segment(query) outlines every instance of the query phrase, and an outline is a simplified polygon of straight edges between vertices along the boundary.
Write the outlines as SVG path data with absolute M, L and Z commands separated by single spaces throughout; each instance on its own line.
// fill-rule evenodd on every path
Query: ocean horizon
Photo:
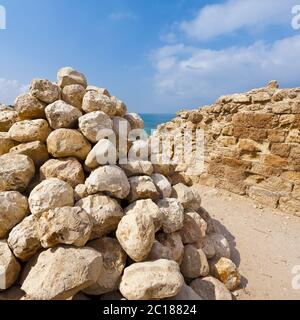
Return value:
M 145 125 L 145 131 L 149 134 L 152 132 L 150 131 L 156 129 L 158 125 L 171 121 L 172 119 L 176 117 L 176 114 L 168 114 L 150 113 L 140 113 L 140 115 L 144 121 Z

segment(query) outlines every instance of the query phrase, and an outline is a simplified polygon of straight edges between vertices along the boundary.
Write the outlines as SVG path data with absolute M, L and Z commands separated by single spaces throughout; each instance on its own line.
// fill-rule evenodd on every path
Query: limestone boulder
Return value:
M 11 287 L 16 281 L 19 275 L 21 268 L 21 267 L 17 260 L 14 256 L 5 240 L 0 240 L 0 290 L 5 290 Z
M 153 172 L 153 166 L 151 162 L 146 160 L 141 160 L 137 161 L 131 161 L 125 164 L 120 164 L 120 166 L 125 172 L 128 177 L 136 176 L 140 175 L 144 175 L 151 176 L 151 175 Z M 151 177 L 152 179 L 154 178 L 152 177 Z
M 125 114 L 124 118 L 129 122 L 132 129 L 144 129 L 144 122 L 140 115 L 139 115 L 136 113 L 129 113 Z
M 96 111 L 101 111 L 108 115 L 109 116 L 115 116 L 116 112 L 116 101 L 107 96 L 107 95 L 99 93 L 95 91 L 89 91 L 84 95 L 83 99 L 82 108 L 86 113 L 88 113 Z
M 7 191 L 5 192 L 0 192 L 0 238 L 5 237 L 9 231 L 23 219 L 29 211 L 28 202 L 27 198 L 18 192 L 14 191 Z
M 81 247 L 85 245 L 89 239 L 92 231 L 93 225 L 89 216 L 86 211 L 79 207 L 62 207 L 60 208 L 51 209 L 42 213 L 38 222 L 38 231 L 40 240 L 43 247 L 46 248 L 53 247 L 59 244 L 67 244 Z
M 90 176 L 86 180 L 85 184 L 87 187 L 89 194 L 95 194 L 100 192 L 104 192 L 111 196 L 115 197 L 119 199 L 123 199 L 127 197 L 129 193 L 130 189 L 130 185 L 128 181 L 127 177 L 123 170 L 117 166 L 111 165 L 107 165 L 109 166 L 104 166 L 97 169 L 92 172 Z
M 241 277 L 239 272 L 235 264 L 229 259 L 223 257 L 223 258 L 218 259 L 214 259 L 210 261 L 210 267 L 212 275 L 222 282 L 226 287 L 227 289 L 231 291 L 237 288 L 239 285 L 241 281 Z
M 155 227 L 153 221 L 151 217 L 145 214 L 128 214 L 123 217 L 119 224 L 116 232 L 116 236 L 118 240 L 125 252 L 129 255 L 131 259 L 137 262 L 143 261 L 147 257 L 150 252 L 154 242 L 155 238 Z
M 201 199 L 199 195 L 196 190 L 188 187 L 182 183 L 177 183 L 179 184 L 174 185 L 172 191 L 172 198 L 177 198 L 185 209 L 187 209 L 196 210 L 200 208 L 201 204 Z
M 75 201 L 78 201 L 88 196 L 87 187 L 86 188 L 85 184 L 80 184 L 76 186 L 74 190 L 74 195 Z
M 147 161 L 149 157 L 149 148 L 148 141 L 146 140 L 140 140 L 142 139 L 134 141 L 130 147 L 128 154 L 128 159 L 130 162 L 139 161 L 143 161 L 141 160 Z
M 52 132 L 47 139 L 47 143 L 48 151 L 53 157 L 60 158 L 69 157 L 73 157 L 77 158 L 81 160 L 85 160 L 86 156 L 87 156 L 91 149 L 91 145 L 84 137 L 81 133 L 76 130 L 72 129 L 59 129 Z
M 103 94 L 109 97 L 111 97 L 110 93 L 109 93 L 108 89 L 104 88 L 102 88 L 92 85 L 88 85 L 86 89 L 86 92 L 93 91 L 98 93 Z
M 43 181 L 34 188 L 29 197 L 29 203 L 30 211 L 34 214 L 38 214 L 42 213 L 51 209 L 59 208 L 67 206 L 74 206 L 74 195 L 73 188 L 67 183 L 59 179 L 55 178 L 51 178 Z
M 101 254 L 89 247 L 77 248 L 66 246 L 60 246 L 55 248 L 49 249 L 43 252 L 31 262 L 29 262 L 29 267 L 24 269 L 23 276 L 24 280 L 21 287 L 32 300 L 65 300 L 96 283 L 103 269 L 103 262 Z
M 208 260 L 214 257 L 216 253 L 216 252 L 213 241 L 208 237 L 204 237 L 206 238 L 203 238 L 195 244 L 196 247 L 202 249 L 205 254 Z
M 159 196 L 159 194 L 153 181 L 150 176 L 134 176 L 129 178 L 130 188 L 130 192 L 128 196 L 128 201 L 133 202 L 140 199 L 147 199 L 149 198 L 153 200 L 157 200 Z
M 128 110 L 126 104 L 122 101 L 118 99 L 113 99 L 116 97 L 112 97 L 113 100 L 116 100 L 116 107 L 115 116 L 124 117 L 126 114 Z
M 0 132 L 0 156 L 5 154 L 9 152 L 11 148 L 12 149 L 15 145 L 15 142 L 10 138 L 8 133 L 6 132 Z
M 200 296 L 205 300 L 232 300 L 232 298 L 231 294 L 224 284 L 218 280 L 210 276 L 208 277 L 200 278 L 196 279 L 191 282 L 190 287 Z
M 147 215 L 153 219 L 153 221 L 155 228 L 155 232 L 156 232 L 161 229 L 163 220 L 163 216 L 161 211 L 157 205 L 150 199 L 147 199 L 143 200 L 139 200 L 133 203 L 126 208 L 125 209 L 125 214 L 135 214 L 140 215 L 138 214 L 143 214 Z
M 74 189 L 77 185 L 85 183 L 85 177 L 83 169 L 81 163 L 75 158 L 65 158 L 61 159 L 51 159 L 44 164 L 40 169 L 40 176 L 41 180 L 44 180 L 52 178 L 57 178 L 66 182 L 70 184 Z
M 108 115 L 101 111 L 96 111 L 94 112 L 88 113 L 79 118 L 79 127 L 84 136 L 91 142 L 94 143 L 104 138 L 108 135 L 111 134 L 112 128 L 112 121 Z
M 66 86 L 76 84 L 82 85 L 85 89 L 87 86 L 87 80 L 85 76 L 81 73 L 77 71 L 70 67 L 64 67 L 59 70 L 57 75 L 57 79 L 59 87 L 63 88 Z
M 94 195 L 88 196 L 78 201 L 75 205 L 84 209 L 90 217 L 93 226 L 91 238 L 93 239 L 102 237 L 109 234 L 117 229 L 119 223 L 124 214 L 122 208 L 116 200 L 107 196 L 106 195 Z
M 61 96 L 63 101 L 64 101 L 68 104 L 73 106 L 80 110 L 82 109 L 82 104 L 83 98 L 86 92 L 84 87 L 82 85 L 78 84 L 71 84 L 73 85 L 68 85 L 63 88 L 62 90 L 62 94 Z
M 163 198 L 170 198 L 172 193 L 172 187 L 168 179 L 163 175 L 158 173 L 155 173 L 151 175 L 151 177 L 156 187 L 160 194 L 160 197 Z
M 18 119 L 18 114 L 14 109 L 10 108 L 7 107 L 0 110 L 0 131 L 3 132 L 8 132 L 11 127 Z
M 42 119 L 37 119 L 33 120 L 25 120 L 17 122 L 10 128 L 9 133 L 11 139 L 18 142 L 23 143 L 37 141 L 45 142 L 51 131 L 51 130 L 46 120 Z
M 221 234 L 217 233 L 212 233 L 208 235 L 208 240 L 209 238 L 212 242 L 215 249 L 215 257 L 218 258 L 223 258 L 221 257 L 227 258 L 229 259 L 231 254 L 230 250 L 230 246 L 227 239 Z
M 169 298 L 167 299 L 170 300 L 175 300 L 173 301 L 179 300 L 177 301 L 183 300 L 188 301 L 199 300 L 203 300 L 203 298 L 198 295 L 192 288 L 185 283 L 184 283 L 180 291 L 175 297 Z
M 27 261 L 39 251 L 42 247 L 39 239 L 38 228 L 38 217 L 34 215 L 30 215 L 24 219 L 17 225 L 12 229 L 10 233 L 7 241 L 9 246 L 17 258 L 22 261 Z
M 163 214 L 163 231 L 166 233 L 172 233 L 179 230 L 183 227 L 184 219 L 184 210 L 181 204 L 177 199 L 171 198 L 166 198 L 158 201 L 157 203 Z
M 45 110 L 45 113 L 48 121 L 51 127 L 51 128 L 55 129 L 66 128 L 73 128 L 77 125 L 78 120 L 82 115 L 81 111 L 77 108 L 69 104 L 68 104 L 62 100 L 58 100 L 53 103 L 48 105 Z
M 125 298 L 129 300 L 153 300 L 162 299 L 176 296 L 180 291 L 184 283 L 183 277 L 180 272 L 178 264 L 176 262 L 168 260 L 161 259 L 156 261 L 150 262 L 135 263 L 125 269 L 120 286 L 120 291 Z
M 30 85 L 30 92 L 32 96 L 45 103 L 49 104 L 54 102 L 58 100 L 60 96 L 60 89 L 57 85 L 57 84 L 53 83 L 48 80 L 42 79 L 33 79 Z
M 12 154 L 16 154 L 25 155 L 32 159 L 35 165 L 35 166 L 39 167 L 49 159 L 49 156 L 47 148 L 45 144 L 40 141 L 35 141 L 33 142 L 23 143 L 16 146 L 10 149 L 10 153 Z
M 29 184 L 35 173 L 35 167 L 33 162 L 30 158 L 25 155 L 7 154 L 0 156 L 0 191 L 24 191 Z
M 125 267 L 127 255 L 126 254 L 116 239 L 107 237 L 93 241 L 87 245 L 93 248 L 102 255 L 103 259 L 103 270 L 100 276 L 95 284 L 88 288 L 84 290 L 85 293 L 91 295 L 100 295 L 118 290 L 119 285 L 121 280 L 121 276 Z
M 180 231 L 180 234 L 182 238 L 183 243 L 186 244 L 192 244 L 201 240 L 205 238 L 206 234 L 207 227 L 207 223 L 201 217 L 197 212 L 193 211 L 186 211 L 184 214 L 184 220 L 183 227 Z
M 209 273 L 209 265 L 205 254 L 202 249 L 197 248 L 196 246 L 192 245 L 189 244 L 184 247 L 184 253 L 182 262 L 181 267 L 181 271 L 185 278 L 194 279 L 200 277 L 204 277 L 208 275 Z
M 35 97 L 30 94 L 26 93 L 22 94 L 17 97 L 14 103 L 14 109 L 17 113 L 19 119 L 24 120 L 37 119 L 41 118 L 45 118 L 45 111 L 46 104 L 39 100 Z

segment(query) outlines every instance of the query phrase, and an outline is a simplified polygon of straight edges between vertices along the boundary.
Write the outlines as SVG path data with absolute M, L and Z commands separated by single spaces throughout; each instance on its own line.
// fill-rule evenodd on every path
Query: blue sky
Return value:
M 85 73 L 90 83 L 107 88 L 115 95 L 126 102 L 130 110 L 140 112 L 158 112 L 165 113 L 174 112 L 181 108 L 193 108 L 213 102 L 220 94 L 239 92 L 263 85 L 271 79 L 277 79 L 282 87 L 300 86 L 299 70 L 300 66 L 300 30 L 294 30 L 291 26 L 292 8 L 299 0 L 233 0 L 221 1 L 187 0 L 41 0 L 0 0 L 0 4 L 6 8 L 7 29 L 0 31 L 0 101 L 10 103 L 18 93 L 24 90 L 32 78 L 47 78 L 54 81 L 58 67 L 69 65 Z

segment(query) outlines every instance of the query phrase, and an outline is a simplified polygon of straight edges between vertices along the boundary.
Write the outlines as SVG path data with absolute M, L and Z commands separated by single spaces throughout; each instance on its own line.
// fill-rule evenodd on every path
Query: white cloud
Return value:
M 278 25 L 284 23 L 289 25 L 292 18 L 291 12 L 293 5 L 297 4 L 297 0 L 227 0 L 226 2 L 219 4 L 208 5 L 200 9 L 195 18 L 190 21 L 185 21 L 180 24 L 180 29 L 185 32 L 188 37 L 200 40 L 205 40 L 210 39 L 237 31 L 243 29 L 250 30 L 253 28 L 261 28 L 273 25 Z
M 283 85 L 295 84 L 299 84 L 300 54 L 300 35 L 283 39 L 270 44 L 263 42 L 259 42 L 247 47 L 233 47 L 217 50 L 213 50 L 186 46 L 185 44 L 167 45 L 159 49 L 152 54 L 152 59 L 156 70 L 155 83 L 155 87 L 159 94 L 170 103 L 190 105 L 195 107 L 214 100 L 222 94 L 238 92 L 266 84 L 269 80 L 276 79 Z
M 1 78 L 0 79 L 0 103 L 9 104 L 13 104 L 15 99 L 18 95 L 27 91 L 29 85 L 25 85 L 20 83 L 16 80 L 9 80 Z
M 126 20 L 124 19 L 136 20 L 138 17 L 134 13 L 130 12 L 114 12 L 109 15 L 109 19 L 114 20 Z

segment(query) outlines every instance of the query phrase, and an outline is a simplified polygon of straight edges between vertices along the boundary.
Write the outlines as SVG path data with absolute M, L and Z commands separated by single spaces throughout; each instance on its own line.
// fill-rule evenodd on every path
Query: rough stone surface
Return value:
M 34 214 L 39 214 L 51 209 L 59 208 L 67 206 L 74 206 L 74 196 L 72 187 L 67 183 L 59 179 L 55 178 L 51 178 L 43 181 L 38 185 L 34 188 L 29 197 L 29 203 L 30 211 Z
M 78 120 L 82 115 L 81 111 L 77 108 L 61 100 L 60 100 L 48 105 L 45 110 L 46 116 L 51 128 L 55 129 L 64 128 L 74 128 L 76 125 Z
M 30 87 L 30 92 L 32 96 L 45 103 L 49 104 L 54 102 L 59 99 L 60 95 L 60 89 L 57 85 L 53 83 L 48 80 L 42 79 L 35 79 L 31 82 Z
M 173 261 L 161 259 L 153 262 L 145 262 L 133 264 L 125 269 L 120 286 L 120 290 L 123 296 L 129 300 L 148 300 L 168 298 L 176 296 L 180 291 L 184 283 L 183 277 L 180 273 L 179 267 L 177 263 Z
M 112 99 L 106 95 L 99 93 L 95 91 L 88 91 L 84 96 L 83 100 L 82 109 L 87 113 L 93 112 L 96 111 L 101 111 L 108 115 L 109 116 L 115 116 L 116 112 L 116 101 Z
M 32 94 L 24 93 L 26 94 L 22 94 L 16 98 L 14 105 L 14 109 L 17 113 L 18 117 L 22 120 L 33 119 L 45 118 L 45 104 L 40 101 L 36 98 L 31 95 Z
M 101 254 L 91 248 L 86 247 L 82 248 L 75 248 L 67 246 L 60 246 L 55 248 L 49 249 L 41 253 L 35 260 L 29 271 L 25 269 L 26 276 L 21 288 L 32 300 L 64 300 L 73 296 L 77 293 L 94 284 L 102 271 L 102 266 L 103 262 Z
M 231 254 L 230 252 L 230 248 L 229 244 L 227 240 L 222 234 L 218 233 L 212 233 L 208 235 L 208 240 L 209 238 L 212 242 L 214 246 L 215 250 L 215 254 L 216 258 L 223 258 L 221 257 L 227 258 L 229 259 Z
M 62 88 L 69 85 L 77 84 L 82 85 L 85 89 L 87 86 L 87 81 L 85 76 L 81 73 L 77 71 L 70 67 L 64 67 L 59 70 L 57 75 L 58 85 Z
M 82 85 L 78 84 L 72 84 L 65 86 L 62 90 L 62 94 L 61 96 L 63 101 L 64 101 L 68 104 L 73 106 L 80 110 L 81 110 L 82 106 L 82 101 L 84 96 L 86 92 L 84 87 Z
M 136 113 L 128 113 L 126 114 L 125 114 L 124 118 L 129 122 L 132 129 L 144 129 L 144 122 L 142 118 Z
M 10 230 L 16 225 L 25 217 L 28 212 L 28 199 L 18 192 L 14 191 L 9 191 L 5 192 L 0 192 L 0 239 L 6 236 L 9 230 Z
M 84 160 L 91 149 L 91 145 L 84 137 L 81 133 L 76 130 L 72 129 L 59 129 L 52 132 L 48 137 L 47 142 L 48 152 L 53 156 L 57 158 L 70 157 L 75 157 L 81 160 Z
M 123 210 L 117 201 L 114 199 L 104 195 L 92 195 L 82 199 L 75 204 L 84 209 L 90 217 L 93 225 L 91 238 L 100 238 L 111 233 L 116 230 L 120 221 L 123 216 Z
M 149 198 L 153 200 L 154 200 L 158 199 L 159 195 L 159 194 L 151 177 L 147 176 L 134 176 L 129 178 L 130 188 L 130 192 L 128 196 L 128 201 L 133 202 L 140 199 L 145 199 Z
M 163 175 L 158 173 L 155 173 L 151 175 L 151 177 L 156 187 L 160 194 L 160 197 L 163 198 L 170 198 L 172 193 L 172 187 L 168 179 Z
M 207 227 L 207 223 L 201 217 L 197 212 L 193 211 L 187 211 L 184 215 L 184 220 L 183 227 L 180 231 L 181 236 L 184 244 L 192 244 L 201 240 L 205 238 L 206 234 Z
M 0 132 L 0 156 L 7 153 L 15 146 L 15 142 L 11 139 L 10 138 L 8 133 L 6 132 Z
M 33 161 L 28 157 L 24 155 L 5 154 L 5 155 L 0 156 L 0 191 L 24 191 L 29 184 L 35 173 L 35 169 Z
M 42 213 L 38 222 L 38 232 L 41 243 L 44 248 L 54 247 L 59 244 L 68 244 L 80 247 L 84 246 L 86 244 L 90 237 L 93 226 L 92 221 L 86 211 L 79 207 L 63 207 L 59 208 L 51 209 Z
M 124 171 L 128 177 L 136 176 L 140 175 L 144 175 L 151 176 L 151 175 L 153 172 L 153 166 L 151 162 L 146 160 L 141 160 L 137 161 L 131 161 L 126 164 L 121 164 L 120 166 Z

